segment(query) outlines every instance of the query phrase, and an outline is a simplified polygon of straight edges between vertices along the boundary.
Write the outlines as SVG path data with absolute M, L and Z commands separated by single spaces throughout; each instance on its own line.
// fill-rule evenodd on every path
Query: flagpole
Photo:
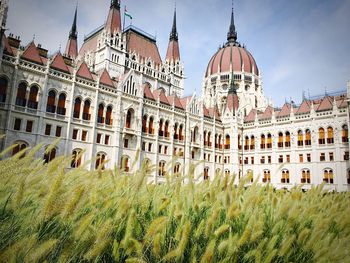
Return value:
M 123 33 L 125 29 L 125 15 L 126 5 L 124 5 L 124 10 L 123 23 Z

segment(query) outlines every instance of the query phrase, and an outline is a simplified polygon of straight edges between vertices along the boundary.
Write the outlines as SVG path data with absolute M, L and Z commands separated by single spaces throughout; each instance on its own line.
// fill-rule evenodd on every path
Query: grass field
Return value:
M 255 183 L 246 189 L 244 179 L 238 186 L 234 186 L 232 177 L 217 176 L 214 181 L 195 184 L 191 174 L 187 175 L 188 183 L 183 186 L 181 178 L 168 178 L 167 183 L 158 186 L 146 184 L 146 174 L 149 167 L 144 167 L 132 175 L 123 174 L 118 169 L 103 171 L 87 171 L 82 168 L 67 171 L 70 162 L 70 158 L 58 157 L 48 164 L 33 158 L 39 147 L 26 153 L 26 157 L 20 158 L 21 153 L 11 158 L 0 161 L 0 262 L 7 262 L 269 262 L 350 262 L 350 193 L 325 193 L 320 186 L 304 193 L 297 187 L 290 192 L 276 191 L 271 186 L 260 186 Z

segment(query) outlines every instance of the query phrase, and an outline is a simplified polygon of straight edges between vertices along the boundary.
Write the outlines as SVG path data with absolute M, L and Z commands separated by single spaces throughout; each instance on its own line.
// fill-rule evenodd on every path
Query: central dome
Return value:
M 259 75 L 258 67 L 257 66 L 255 60 L 249 51 L 242 47 L 236 42 L 228 42 L 224 47 L 219 49 L 212 57 L 208 64 L 206 72 L 206 77 L 216 74 L 235 72 L 242 72 L 254 74 Z
M 227 43 L 214 54 L 208 64 L 205 76 L 206 77 L 217 74 L 238 72 L 242 72 L 259 76 L 258 68 L 254 59 L 250 52 L 243 46 L 237 41 L 237 34 L 234 22 L 234 13 L 232 7 L 231 17 L 231 21 L 229 29 L 227 36 Z

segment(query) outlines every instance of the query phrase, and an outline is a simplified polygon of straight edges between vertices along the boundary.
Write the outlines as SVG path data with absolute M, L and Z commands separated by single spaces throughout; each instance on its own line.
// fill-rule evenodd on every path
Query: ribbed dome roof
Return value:
M 234 17 L 233 6 L 232 8 L 231 17 L 231 21 L 229 29 L 227 36 L 227 43 L 214 54 L 208 64 L 205 76 L 207 77 L 219 73 L 230 73 L 234 71 L 237 72 L 254 73 L 255 75 L 259 75 L 258 68 L 254 59 L 250 52 L 246 48 L 241 46 L 239 42 L 237 42 L 237 34 L 234 22 Z
M 214 54 L 209 62 L 206 72 L 206 77 L 218 73 L 223 73 L 227 72 L 227 73 L 231 72 L 231 65 L 233 71 L 252 73 L 259 75 L 258 68 L 254 59 L 250 52 L 243 47 L 237 45 L 237 43 L 227 43 L 224 47 L 220 49 Z

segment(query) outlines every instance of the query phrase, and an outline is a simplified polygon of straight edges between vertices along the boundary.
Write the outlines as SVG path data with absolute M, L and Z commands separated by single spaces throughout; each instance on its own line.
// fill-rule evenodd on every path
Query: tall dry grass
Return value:
M 247 188 L 243 179 L 237 187 L 232 177 L 217 176 L 213 182 L 194 183 L 192 174 L 185 175 L 188 181 L 185 185 L 181 177 L 169 178 L 164 185 L 151 185 L 146 183 L 147 172 L 150 168 L 145 165 L 133 175 L 125 174 L 116 168 L 112 170 L 87 171 L 83 167 L 72 170 L 66 170 L 70 162 L 70 158 L 58 157 L 48 164 L 34 158 L 39 146 L 26 153 L 26 157 L 20 158 L 22 152 L 11 158 L 0 160 L 0 262 L 222 262 L 350 262 L 350 193 L 325 193 L 320 186 L 303 193 L 300 188 L 295 188 L 290 192 L 274 190 L 271 186 L 260 186 L 256 183 Z

